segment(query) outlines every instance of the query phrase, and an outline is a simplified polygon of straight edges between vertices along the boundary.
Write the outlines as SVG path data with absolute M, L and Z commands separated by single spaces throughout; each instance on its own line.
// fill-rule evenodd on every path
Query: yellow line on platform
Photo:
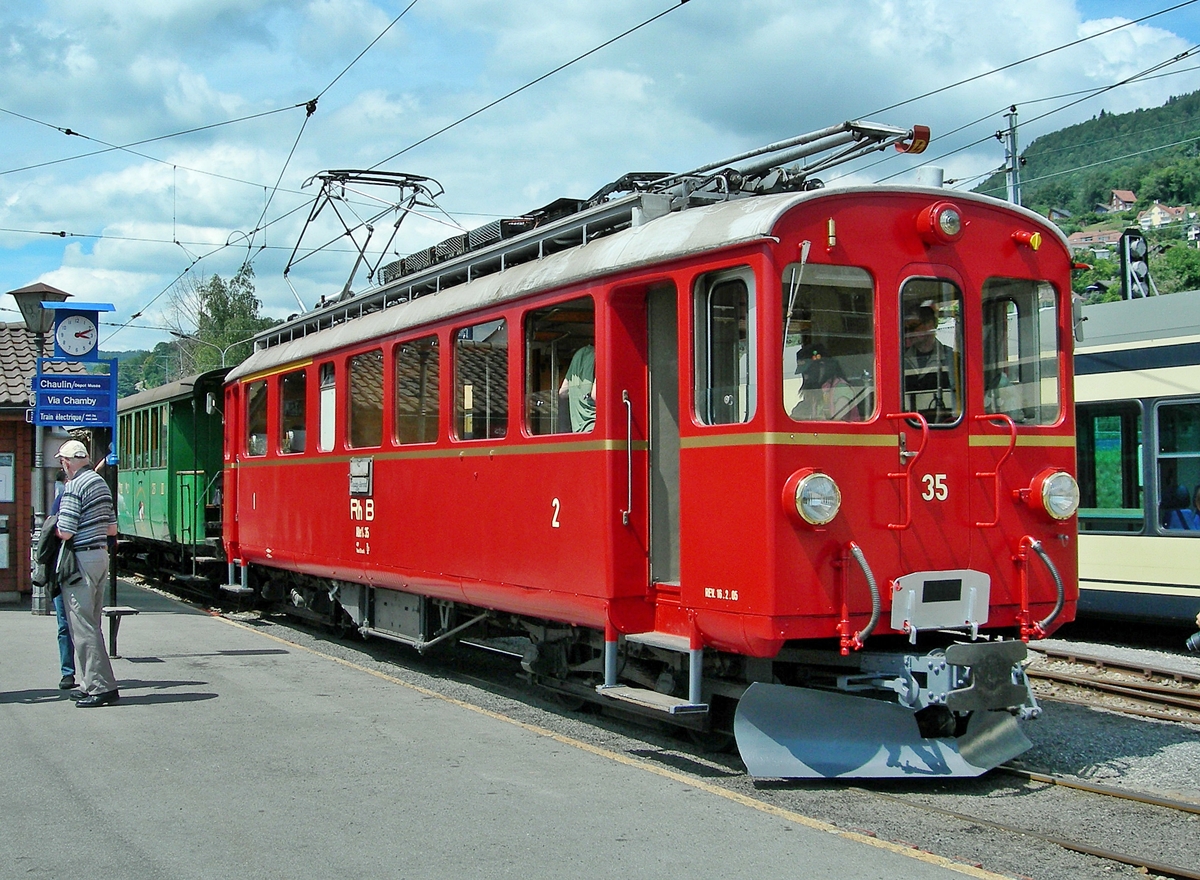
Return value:
M 1011 880 L 1006 876 L 925 851 L 839 828 L 832 824 L 725 789 L 676 771 L 606 749 L 441 693 L 349 660 L 343 659 L 217 615 L 212 616 L 230 625 L 414 691 L 495 720 L 507 723 L 567 746 L 674 781 L 792 823 L 897 854 L 982 880 Z

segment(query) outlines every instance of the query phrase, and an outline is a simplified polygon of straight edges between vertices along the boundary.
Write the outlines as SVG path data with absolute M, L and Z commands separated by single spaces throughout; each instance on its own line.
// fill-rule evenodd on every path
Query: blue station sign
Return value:
M 117 381 L 116 361 L 113 360 L 109 374 L 81 374 L 43 373 L 40 361 L 38 371 L 33 380 L 34 407 L 33 424 L 83 428 L 116 426 Z

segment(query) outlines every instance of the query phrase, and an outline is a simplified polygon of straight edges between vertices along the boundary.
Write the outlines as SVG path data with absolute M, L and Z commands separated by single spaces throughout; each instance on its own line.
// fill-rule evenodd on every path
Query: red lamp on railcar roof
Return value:
M 951 202 L 939 201 L 920 211 L 915 219 L 918 234 L 922 240 L 929 244 L 950 244 L 961 238 L 965 226 L 960 209 Z

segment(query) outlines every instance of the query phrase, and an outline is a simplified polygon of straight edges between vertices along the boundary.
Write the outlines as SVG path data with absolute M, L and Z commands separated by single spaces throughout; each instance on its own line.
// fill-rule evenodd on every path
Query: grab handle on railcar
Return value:
M 988 413 L 974 416 L 974 421 L 1002 424 L 1008 428 L 1009 434 L 1009 446 L 996 464 L 994 472 L 976 472 L 975 477 L 981 480 L 991 478 L 994 482 L 994 500 L 995 518 L 990 522 L 974 522 L 975 528 L 989 528 L 996 527 L 999 523 L 1001 507 L 1001 498 L 999 472 L 1006 459 L 1014 452 L 1017 441 L 1017 433 L 1015 423 L 1011 417 L 1002 413 Z
M 627 460 L 627 500 L 626 509 L 621 511 L 623 525 L 629 525 L 630 517 L 632 510 L 632 485 L 633 479 L 632 464 L 633 429 L 632 404 L 628 390 L 622 390 L 622 399 L 627 411 L 627 442 L 626 446 Z
M 904 520 L 899 523 L 889 523 L 887 527 L 891 530 L 907 530 L 911 524 L 911 471 L 913 466 L 925 450 L 929 435 L 928 421 L 919 412 L 902 412 L 883 416 L 888 421 L 914 420 L 918 422 L 921 430 L 921 443 L 916 451 L 907 451 L 907 442 L 903 427 L 901 425 L 899 436 L 899 457 L 904 471 L 886 474 L 889 479 L 904 480 Z

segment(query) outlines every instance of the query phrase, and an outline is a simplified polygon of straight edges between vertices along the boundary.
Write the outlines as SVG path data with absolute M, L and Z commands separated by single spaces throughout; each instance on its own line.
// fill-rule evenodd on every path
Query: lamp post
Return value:
M 39 283 L 9 292 L 16 301 L 27 330 L 34 335 L 36 348 L 35 361 L 45 355 L 45 334 L 50 331 L 54 322 L 54 311 L 44 308 L 42 302 L 63 302 L 72 295 L 42 283 Z M 44 430 L 41 425 L 34 425 L 33 484 L 32 489 L 33 527 L 32 540 L 36 546 L 45 519 L 46 503 L 46 485 L 43 454 Z M 31 608 L 34 614 L 50 614 L 47 596 L 43 589 L 40 595 L 33 596 Z M 36 595 L 38 587 L 34 585 Z

